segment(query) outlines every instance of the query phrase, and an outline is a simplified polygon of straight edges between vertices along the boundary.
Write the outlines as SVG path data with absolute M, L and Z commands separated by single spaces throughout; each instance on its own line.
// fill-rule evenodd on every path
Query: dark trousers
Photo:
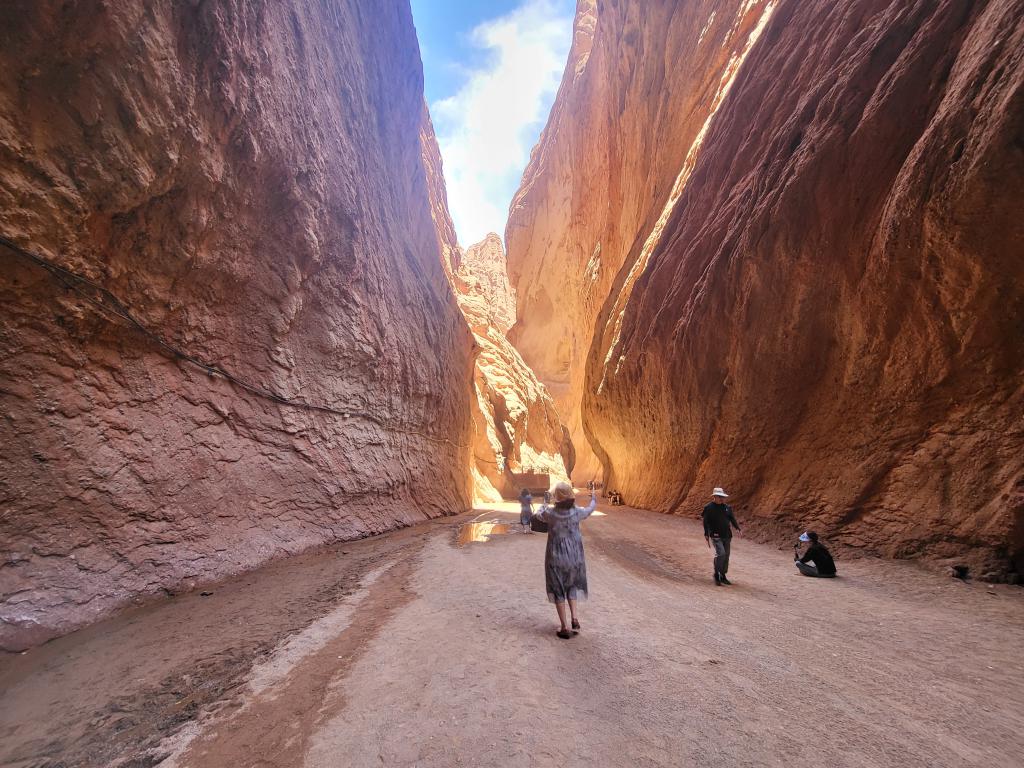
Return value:
M 715 571 L 722 575 L 726 575 L 728 570 L 731 547 L 731 537 L 727 538 L 719 538 L 711 539 L 715 550 L 714 565 Z
M 802 575 L 810 577 L 831 578 L 835 576 L 835 574 L 820 574 L 816 566 L 795 561 L 795 564 Z

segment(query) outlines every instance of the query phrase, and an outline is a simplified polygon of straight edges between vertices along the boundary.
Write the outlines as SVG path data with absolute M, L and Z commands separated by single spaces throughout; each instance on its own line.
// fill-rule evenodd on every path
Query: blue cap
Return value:
M 807 542 L 811 540 L 811 539 L 807 532 L 803 532 L 799 537 L 799 541 L 803 542 Z

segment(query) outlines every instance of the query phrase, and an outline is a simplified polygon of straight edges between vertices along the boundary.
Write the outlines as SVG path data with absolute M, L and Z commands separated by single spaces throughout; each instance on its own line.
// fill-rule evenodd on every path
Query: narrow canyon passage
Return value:
M 715 589 L 706 573 L 709 557 L 695 522 L 615 507 L 585 522 L 592 596 L 581 608 L 582 634 L 567 642 L 554 637 L 554 612 L 544 599 L 543 536 L 510 532 L 459 545 L 459 529 L 469 520 L 513 522 L 518 515 L 507 506 L 431 523 L 279 563 L 215 587 L 207 598 L 193 594 L 116 618 L 0 663 L 0 686 L 7 692 L 0 720 L 0 763 L 11 768 L 112 765 L 215 766 L 553 766 L 570 764 L 676 766 L 816 764 L 834 766 L 1017 766 L 1024 749 L 1024 666 L 1015 640 L 1024 630 L 1024 594 L 1008 585 L 963 584 L 905 564 L 869 559 L 841 563 L 841 578 L 827 582 L 800 578 L 787 553 L 740 538 L 734 547 L 734 587 Z
M 1024 745 L 1024 225 L 1024 0 L 516 0 L 515 5 L 466 2 L 449 14 L 438 0 L 192 0 L 13 0 L 0 6 L 0 768 L 326 768 L 336 766 L 792 766 L 1021 768 Z M 522 531 L 514 499 L 565 494 L 590 483 L 607 503 L 583 525 L 591 592 L 580 636 L 560 639 L 545 593 L 545 537 Z M 744 525 L 726 585 L 715 573 L 696 518 L 718 485 Z M 838 556 L 840 579 L 806 580 L 794 571 L 788 544 L 813 529 Z M 488 163 L 521 147 L 509 176 Z M 527 108 L 517 88 L 550 95 Z M 436 73 L 447 72 L 454 92 L 437 92 Z M 511 110 L 530 130 L 507 131 Z M 488 98 L 463 102 L 489 80 Z

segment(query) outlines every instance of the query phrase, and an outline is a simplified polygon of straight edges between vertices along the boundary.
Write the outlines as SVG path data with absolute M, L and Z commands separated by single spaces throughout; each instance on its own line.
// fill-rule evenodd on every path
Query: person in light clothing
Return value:
M 525 527 L 529 526 L 533 511 L 533 506 L 532 495 L 527 488 L 522 488 L 519 498 L 521 506 L 521 525 Z
M 576 506 L 573 488 L 566 482 L 560 482 L 555 486 L 553 494 L 554 506 L 543 506 L 536 516 L 548 525 L 545 559 L 545 576 L 548 599 L 555 604 L 560 624 L 557 636 L 563 639 L 568 639 L 581 630 L 577 609 L 577 601 L 588 597 L 586 565 L 580 523 L 595 511 L 597 503 L 595 491 L 591 490 L 590 503 L 585 507 Z M 571 624 L 567 623 L 566 604 L 571 618 Z

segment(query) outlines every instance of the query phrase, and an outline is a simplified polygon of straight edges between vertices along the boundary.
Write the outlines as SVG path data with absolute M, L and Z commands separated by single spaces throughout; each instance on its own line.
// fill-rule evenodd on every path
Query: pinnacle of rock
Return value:
M 508 278 L 505 252 L 500 236 L 491 232 L 483 240 L 465 249 L 456 275 L 467 285 L 459 299 L 466 315 L 475 318 L 471 322 L 482 320 L 498 329 L 502 333 L 507 333 L 514 323 L 516 314 L 516 298 Z

